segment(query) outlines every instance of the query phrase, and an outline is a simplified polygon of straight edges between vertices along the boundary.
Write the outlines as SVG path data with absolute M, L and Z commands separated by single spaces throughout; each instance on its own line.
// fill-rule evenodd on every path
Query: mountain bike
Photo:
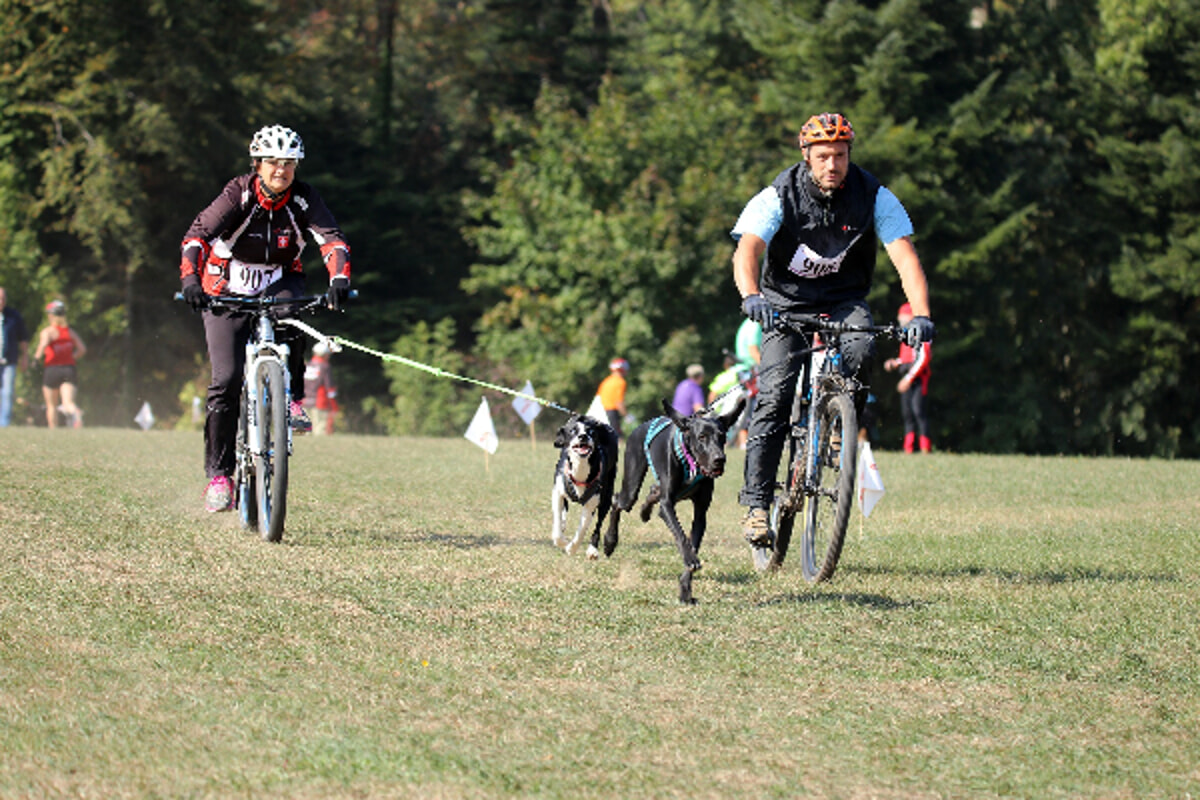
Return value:
M 809 356 L 797 380 L 789 427 L 786 474 L 770 510 L 770 525 L 774 533 L 773 547 L 751 547 L 754 564 L 759 571 L 777 570 L 784 562 L 798 517 L 801 525 L 801 571 L 808 582 L 827 581 L 833 576 L 841 554 L 855 490 L 858 425 L 854 397 L 863 386 L 856 378 L 843 374 L 842 334 L 863 333 L 900 339 L 903 331 L 898 325 L 871 326 L 837 322 L 821 316 L 789 314 L 780 316 L 779 323 L 811 338 L 813 345 L 801 353 Z
M 282 541 L 287 508 L 288 462 L 293 446 L 290 411 L 291 379 L 288 365 L 289 346 L 276 339 L 276 324 L 294 327 L 318 340 L 327 342 L 332 352 L 340 350 L 338 344 L 307 324 L 294 318 L 295 314 L 327 307 L 327 295 L 280 297 L 260 295 L 252 297 L 230 296 L 208 297 L 208 307 L 253 315 L 255 319 L 245 349 L 245 362 L 235 447 L 234 500 L 243 529 L 258 531 L 266 542 Z M 278 318 L 281 308 L 292 316 Z M 181 300 L 183 294 L 177 293 L 174 298 Z

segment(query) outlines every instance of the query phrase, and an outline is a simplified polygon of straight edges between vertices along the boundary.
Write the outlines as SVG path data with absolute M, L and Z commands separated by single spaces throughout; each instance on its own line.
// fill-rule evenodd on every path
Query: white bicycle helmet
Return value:
M 262 128 L 255 133 L 249 147 L 249 153 L 252 158 L 293 158 L 299 160 L 304 158 L 304 149 L 302 140 L 298 133 L 289 128 L 279 125 L 270 125 Z

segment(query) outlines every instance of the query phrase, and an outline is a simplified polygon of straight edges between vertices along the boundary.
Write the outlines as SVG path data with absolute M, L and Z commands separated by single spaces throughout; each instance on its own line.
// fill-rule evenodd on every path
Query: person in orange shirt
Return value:
M 616 431 L 618 437 L 623 437 L 621 422 L 626 413 L 625 397 L 627 385 L 626 379 L 630 366 L 624 358 L 613 358 L 609 365 L 610 373 L 601 383 L 597 391 L 611 427 Z
M 40 332 L 34 358 L 35 362 L 45 356 L 45 368 L 43 376 L 43 391 L 46 407 L 47 423 L 50 428 L 58 427 L 58 411 L 62 411 L 71 427 L 81 427 L 81 413 L 75 402 L 76 394 L 76 359 L 86 354 L 86 347 L 76 332 L 68 326 L 64 303 L 60 300 L 54 300 L 45 307 L 50 324 Z

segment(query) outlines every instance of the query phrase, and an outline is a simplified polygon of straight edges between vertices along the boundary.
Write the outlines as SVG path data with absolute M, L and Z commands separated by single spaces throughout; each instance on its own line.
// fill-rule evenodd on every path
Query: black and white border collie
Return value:
M 587 556 L 591 560 L 598 558 L 600 529 L 611 507 L 618 465 L 618 436 L 610 425 L 573 413 L 556 434 L 554 446 L 561 450 L 555 471 L 551 500 L 553 517 L 552 540 L 555 546 L 562 547 L 567 554 L 572 553 L 592 519 L 596 519 Z M 578 528 L 570 541 L 565 540 L 564 530 L 569 506 L 572 502 L 581 505 L 581 516 Z

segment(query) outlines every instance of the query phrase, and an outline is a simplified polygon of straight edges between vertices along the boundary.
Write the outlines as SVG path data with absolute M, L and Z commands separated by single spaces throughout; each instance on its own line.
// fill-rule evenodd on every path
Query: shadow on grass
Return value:
M 928 604 L 914 600 L 899 601 L 888 596 L 874 593 L 843 593 L 822 592 L 809 594 L 791 593 L 772 598 L 756 604 L 759 608 L 792 604 L 816 604 L 829 603 L 843 605 L 851 605 L 883 611 L 918 610 Z
M 870 567 L 852 566 L 844 568 L 841 572 L 865 575 L 900 576 L 941 579 L 983 577 L 1007 583 L 1020 584 L 1054 585 L 1072 583 L 1106 583 L 1117 584 L 1146 582 L 1163 584 L 1180 582 L 1179 576 L 1167 573 L 1140 573 L 1129 571 L 1111 571 L 1095 568 L 1080 568 L 1029 572 L 977 566 L 966 566 L 951 568 L 939 568 L 880 566 Z
M 529 546 L 531 541 L 507 538 L 489 534 L 446 533 L 426 530 L 392 531 L 350 529 L 333 532 L 315 533 L 307 533 L 292 540 L 285 538 L 285 543 L 297 546 L 313 546 L 332 540 L 347 540 L 359 544 L 388 544 L 423 543 L 446 546 L 459 550 L 477 550 L 505 546 Z

